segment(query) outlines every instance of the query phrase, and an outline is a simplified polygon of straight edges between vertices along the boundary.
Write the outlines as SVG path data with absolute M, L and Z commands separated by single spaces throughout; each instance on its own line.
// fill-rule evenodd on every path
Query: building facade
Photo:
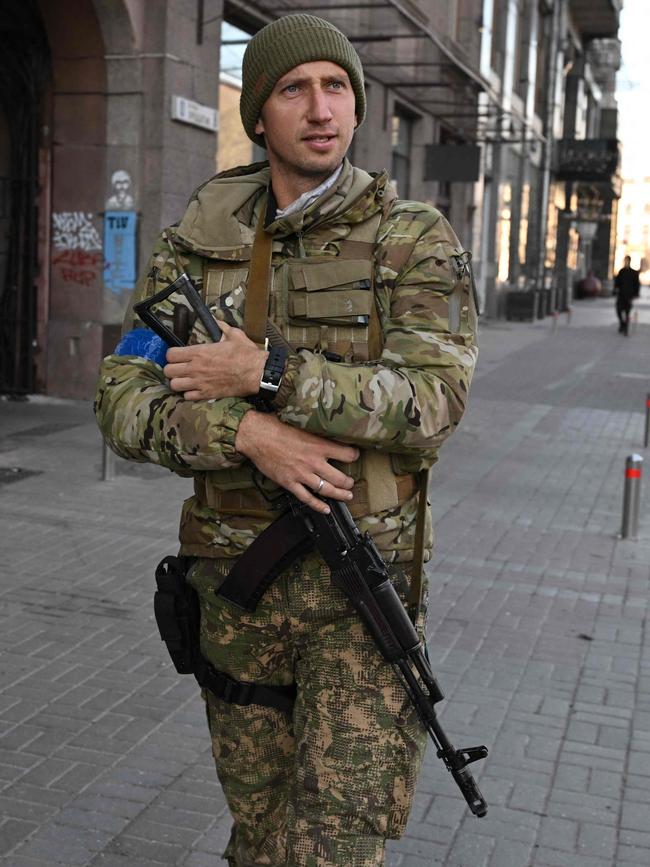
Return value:
M 647 281 L 650 264 L 650 176 L 641 178 L 627 178 L 623 179 L 619 211 L 615 268 L 617 272 L 623 265 L 624 256 L 630 256 L 632 267 L 641 271 L 641 279 Z
M 218 88 L 218 32 L 214 23 L 199 27 L 195 4 L 174 0 L 155 4 L 155 16 L 142 0 L 37 0 L 23 0 L 18 4 L 5 4 L 0 14 L 2 89 L 0 95 L 0 211 L 6 230 L 0 243 L 0 390 L 17 393 L 35 391 L 68 397 L 91 396 L 100 359 L 113 345 L 138 271 L 159 228 L 179 216 L 193 187 L 214 172 L 215 130 L 208 127 L 215 116 Z M 220 4 L 205 0 L 201 4 L 205 20 L 219 18 Z
M 552 280 L 564 299 L 580 296 L 580 281 L 591 273 L 599 280 L 605 292 L 611 292 L 616 244 L 616 228 L 621 187 L 620 168 L 620 144 L 617 137 L 618 113 L 615 96 L 616 74 L 621 62 L 621 47 L 617 35 L 622 0 L 600 0 L 596 2 L 570 0 L 561 15 L 563 38 L 561 55 L 564 74 L 564 99 L 561 134 L 555 145 L 555 156 L 551 177 L 557 234 L 548 240 L 555 243 Z
M 481 69 L 497 97 L 496 118 L 488 128 L 485 146 L 485 219 L 482 236 L 483 284 L 488 315 L 499 316 L 506 312 L 507 300 L 513 291 L 537 291 L 539 313 L 568 307 L 580 279 L 592 270 L 606 286 L 612 277 L 617 202 L 620 192 L 615 76 L 620 62 L 620 44 L 616 37 L 622 0 L 484 0 L 484 32 Z
M 353 139 L 350 159 L 370 171 L 389 169 L 400 196 L 429 200 L 448 216 L 465 247 L 471 248 L 481 303 L 488 316 L 503 315 L 508 292 L 545 289 L 548 307 L 569 303 L 576 280 L 591 267 L 604 282 L 611 279 L 617 200 L 616 108 L 612 93 L 619 48 L 616 38 L 621 0 L 368 0 L 295 3 L 285 0 L 281 11 L 274 0 L 162 0 L 154 6 L 144 0 L 23 0 L 19 7 L 0 13 L 0 64 L 8 84 L 0 95 L 0 374 L 0 392 L 39 392 L 70 397 L 90 397 L 99 360 L 113 347 L 136 279 L 158 230 L 181 216 L 191 189 L 218 170 L 264 157 L 242 134 L 237 108 L 241 56 L 251 34 L 276 16 L 300 9 L 328 18 L 351 38 L 363 61 L 367 84 L 368 117 Z

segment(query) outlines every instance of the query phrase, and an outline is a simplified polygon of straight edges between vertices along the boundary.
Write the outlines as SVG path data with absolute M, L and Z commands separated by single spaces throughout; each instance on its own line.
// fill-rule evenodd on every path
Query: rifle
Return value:
M 360 533 L 346 505 L 340 501 L 324 498 L 331 511 L 328 515 L 313 511 L 289 492 L 285 492 L 274 502 L 281 515 L 262 532 L 236 563 L 218 594 L 242 609 L 253 610 L 267 587 L 296 558 L 313 547 L 319 552 L 331 572 L 332 583 L 344 593 L 370 633 L 382 655 L 392 666 L 419 718 L 435 745 L 437 753 L 454 779 L 473 814 L 482 818 L 487 812 L 487 805 L 468 766 L 488 755 L 486 746 L 456 749 L 446 736 L 437 718 L 435 705 L 445 697 L 430 667 L 425 648 L 390 579 L 387 566 L 369 535 Z M 170 286 L 148 299 L 134 305 L 135 312 L 162 339 L 175 345 L 184 345 L 182 341 L 157 318 L 150 308 L 175 292 L 181 291 L 214 340 L 220 340 L 221 330 L 186 273 L 182 273 Z

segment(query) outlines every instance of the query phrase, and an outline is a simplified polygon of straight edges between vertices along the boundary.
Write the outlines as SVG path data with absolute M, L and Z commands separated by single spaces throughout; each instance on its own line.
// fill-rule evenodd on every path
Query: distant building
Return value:
M 615 270 L 622 268 L 624 257 L 629 255 L 632 260 L 632 267 L 645 273 L 646 281 L 650 274 L 650 176 L 640 179 L 624 179 L 619 207 Z
M 253 143 L 247 136 L 242 125 L 239 112 L 239 103 L 241 91 L 241 82 L 230 78 L 222 74 L 219 83 L 219 121 L 220 125 L 216 155 L 216 167 L 219 172 L 241 165 L 253 162 Z
M 498 98 L 488 123 L 484 180 L 488 205 L 482 233 L 482 259 L 486 264 L 483 277 L 489 315 L 502 316 L 507 291 L 528 289 L 541 291 L 539 313 L 565 307 L 572 298 L 575 284 L 592 268 L 604 282 L 612 278 L 613 234 L 619 190 L 618 170 L 619 146 L 616 137 L 615 73 L 620 62 L 620 44 L 616 38 L 622 0 L 484 0 L 482 70 Z

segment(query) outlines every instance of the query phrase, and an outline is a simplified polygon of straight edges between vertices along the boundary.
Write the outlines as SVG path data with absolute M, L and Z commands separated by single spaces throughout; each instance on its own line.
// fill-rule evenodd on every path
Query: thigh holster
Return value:
M 167 556 L 158 564 L 155 575 L 157 588 L 154 597 L 154 612 L 161 638 L 165 643 L 178 673 L 193 674 L 201 687 L 208 690 L 225 702 L 240 705 L 259 704 L 290 713 L 295 699 L 295 685 L 287 686 L 265 685 L 239 681 L 216 669 L 200 652 L 200 609 L 198 595 L 185 578 L 193 558 Z

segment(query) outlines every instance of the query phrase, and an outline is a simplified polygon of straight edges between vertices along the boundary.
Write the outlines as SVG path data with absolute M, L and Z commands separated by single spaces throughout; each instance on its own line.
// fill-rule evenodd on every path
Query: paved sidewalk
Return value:
M 466 418 L 444 451 L 432 479 L 431 498 L 438 542 L 431 565 L 430 654 L 447 698 L 440 707 L 444 726 L 457 747 L 487 743 L 491 756 L 475 769 L 490 808 L 486 819 L 473 818 L 430 747 L 406 838 L 389 845 L 388 867 L 647 867 L 650 860 L 650 646 L 646 630 L 650 569 L 650 498 L 646 488 L 639 540 L 619 541 L 624 457 L 642 447 L 645 396 L 650 389 L 650 301 L 639 303 L 639 325 L 628 339 L 616 334 L 611 300 L 577 303 L 570 325 L 561 316 L 555 331 L 549 319 L 534 324 L 490 323 L 483 329 L 480 365 Z M 152 568 L 162 554 L 174 551 L 179 503 L 190 485 L 157 468 L 120 462 L 115 482 L 101 483 L 101 448 L 88 404 L 35 398 L 26 403 L 0 401 L 0 861 L 12 867 L 156 867 L 220 867 L 230 824 L 223 797 L 215 780 L 202 707 L 191 678 L 176 676 L 159 640 L 152 613 Z

